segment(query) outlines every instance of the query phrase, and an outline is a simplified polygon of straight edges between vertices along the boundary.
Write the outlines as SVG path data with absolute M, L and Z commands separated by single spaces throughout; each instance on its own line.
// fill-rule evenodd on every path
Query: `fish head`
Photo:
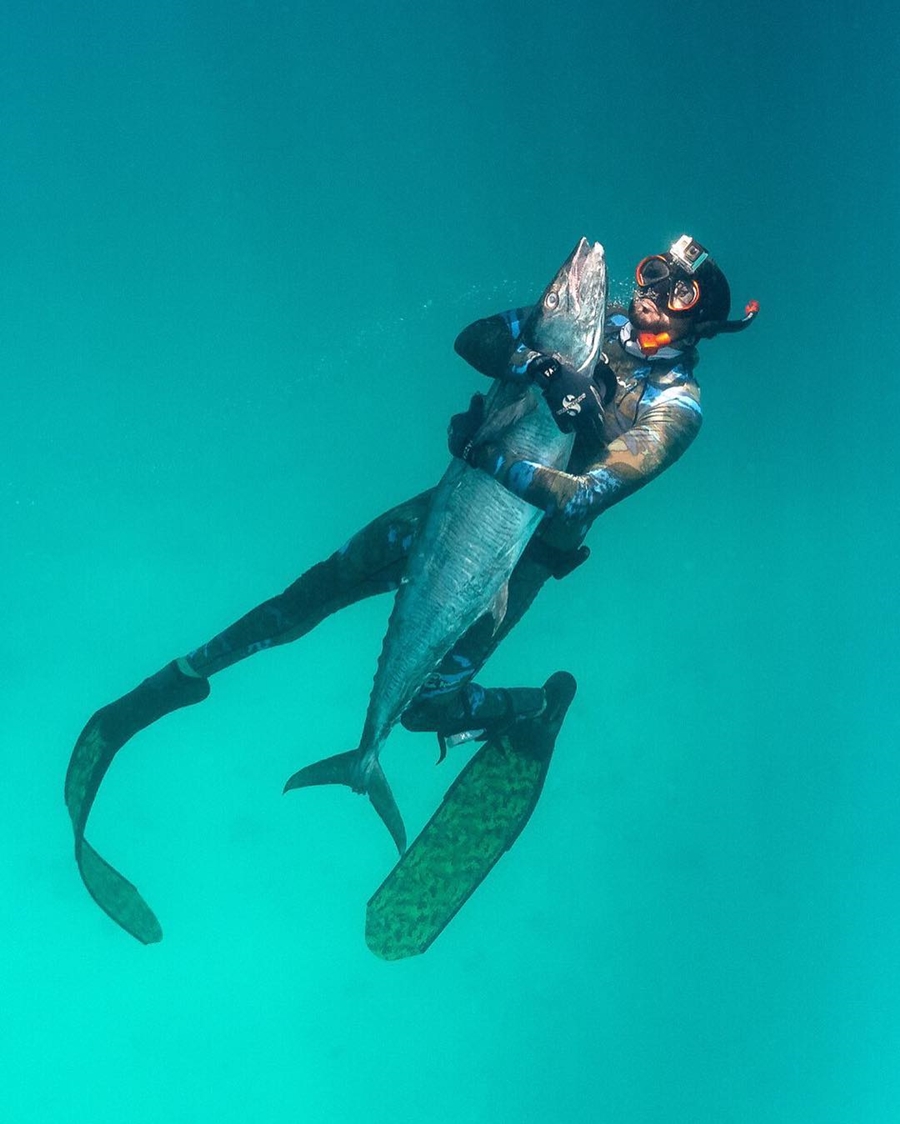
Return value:
M 590 243 L 582 237 L 544 292 L 538 305 L 532 310 L 525 328 L 525 337 L 531 346 L 545 353 L 558 353 L 569 366 L 580 371 L 592 364 L 600 351 L 605 315 L 607 292 L 607 273 L 604 247 L 599 243 Z

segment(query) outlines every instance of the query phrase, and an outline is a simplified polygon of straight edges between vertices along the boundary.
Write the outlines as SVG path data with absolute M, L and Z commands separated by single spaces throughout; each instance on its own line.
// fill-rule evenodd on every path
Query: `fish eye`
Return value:
M 557 307 L 559 303 L 559 294 L 555 291 L 551 291 L 546 295 L 545 304 L 547 307 L 552 309 Z

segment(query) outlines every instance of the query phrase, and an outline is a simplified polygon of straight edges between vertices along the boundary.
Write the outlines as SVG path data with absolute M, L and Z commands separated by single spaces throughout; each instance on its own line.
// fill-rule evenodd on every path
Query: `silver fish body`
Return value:
M 367 792 L 402 852 L 406 844 L 403 824 L 377 757 L 394 724 L 456 642 L 478 618 L 493 610 L 500 621 L 506 583 L 544 513 L 503 488 L 491 475 L 454 458 L 437 487 L 426 518 L 417 535 L 389 621 L 377 667 L 359 749 L 306 767 L 289 780 L 287 788 L 323 783 L 345 783 L 358 792 Z M 558 354 L 569 365 L 583 371 L 595 362 L 599 350 L 605 311 L 607 280 L 603 247 L 582 238 L 544 293 L 525 327 L 524 336 L 535 350 Z M 490 441 L 504 457 L 562 469 L 568 461 L 574 435 L 561 432 L 540 392 L 530 384 L 497 382 L 485 400 L 485 418 L 475 441 Z
M 456 460 L 450 464 L 435 493 L 427 517 L 416 539 L 403 582 L 398 590 L 382 648 L 360 746 L 360 780 L 367 776 L 389 731 L 452 646 L 480 616 L 494 609 L 514 568 L 543 514 L 501 486 L 488 474 Z M 487 422 L 509 406 L 521 409 L 522 417 L 496 434 L 497 453 L 560 468 L 566 465 L 574 437 L 560 431 L 540 394 L 533 388 L 497 383 L 486 401 Z

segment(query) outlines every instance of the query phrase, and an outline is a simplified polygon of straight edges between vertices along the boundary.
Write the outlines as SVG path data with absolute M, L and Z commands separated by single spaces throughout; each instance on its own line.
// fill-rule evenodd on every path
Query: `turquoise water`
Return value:
M 243 2 L 25 4 L 10 0 L 1 17 L 3 359 L 0 576 L 8 596 L 0 652 L 6 725 L 0 1119 L 11 1124 L 229 1124 L 233 1121 L 686 1124 L 886 1124 L 900 1119 L 898 832 L 896 373 L 893 369 L 898 193 L 897 17 L 886 3 L 790 10 L 780 6 L 445 3 L 351 7 Z M 562 666 L 580 681 L 539 809 L 519 843 L 425 957 L 390 965 L 371 957 L 362 938 L 364 903 L 392 864 L 390 840 L 368 809 L 342 792 L 279 793 L 299 765 L 356 744 L 388 610 L 386 598 L 352 608 L 295 645 L 260 655 L 214 679 L 210 701 L 150 728 L 121 755 L 100 794 L 89 835 L 156 907 L 167 935 L 161 946 L 139 947 L 91 904 L 75 871 L 61 785 L 72 742 L 89 714 L 285 585 L 385 507 L 436 481 L 446 464 L 445 421 L 480 383 L 451 351 L 456 331 L 473 319 L 534 297 L 581 234 L 604 241 L 619 294 L 636 260 L 688 230 L 710 247 L 731 280 L 736 310 L 756 296 L 763 310 L 751 332 L 703 348 L 704 431 L 683 462 L 594 525 L 591 564 L 546 591 L 482 676 L 487 684 L 537 683 Z M 460 762 L 433 768 L 434 743 L 397 730 L 384 759 L 411 830 L 425 822 Z

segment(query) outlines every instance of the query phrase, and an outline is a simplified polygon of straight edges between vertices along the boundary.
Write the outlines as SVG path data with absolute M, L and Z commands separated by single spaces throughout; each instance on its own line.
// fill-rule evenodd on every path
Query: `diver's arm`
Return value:
M 522 338 L 522 329 L 531 311 L 530 306 L 511 310 L 476 321 L 464 329 L 457 338 L 454 345 L 457 354 L 478 371 L 492 378 L 504 380 L 529 381 L 528 363 L 541 354 L 528 347 Z
M 639 489 L 676 461 L 692 442 L 701 426 L 702 419 L 697 386 L 692 383 L 669 388 L 638 413 L 636 424 L 609 444 L 598 459 L 583 474 L 572 474 L 524 460 L 509 460 L 497 454 L 490 444 L 473 449 L 469 458 L 479 467 L 490 473 L 507 489 L 546 513 L 549 521 L 543 526 L 542 535 L 555 546 L 565 550 L 578 544 L 595 518 L 608 508 Z
M 475 321 L 462 330 L 455 341 L 454 348 L 458 355 L 481 373 L 496 379 L 528 381 L 531 373 L 528 369 L 529 363 L 543 354 L 531 348 L 523 338 L 523 327 L 532 311 L 532 305 L 514 309 Z M 624 309 L 617 305 L 609 308 L 604 335 L 612 340 L 625 320 Z

